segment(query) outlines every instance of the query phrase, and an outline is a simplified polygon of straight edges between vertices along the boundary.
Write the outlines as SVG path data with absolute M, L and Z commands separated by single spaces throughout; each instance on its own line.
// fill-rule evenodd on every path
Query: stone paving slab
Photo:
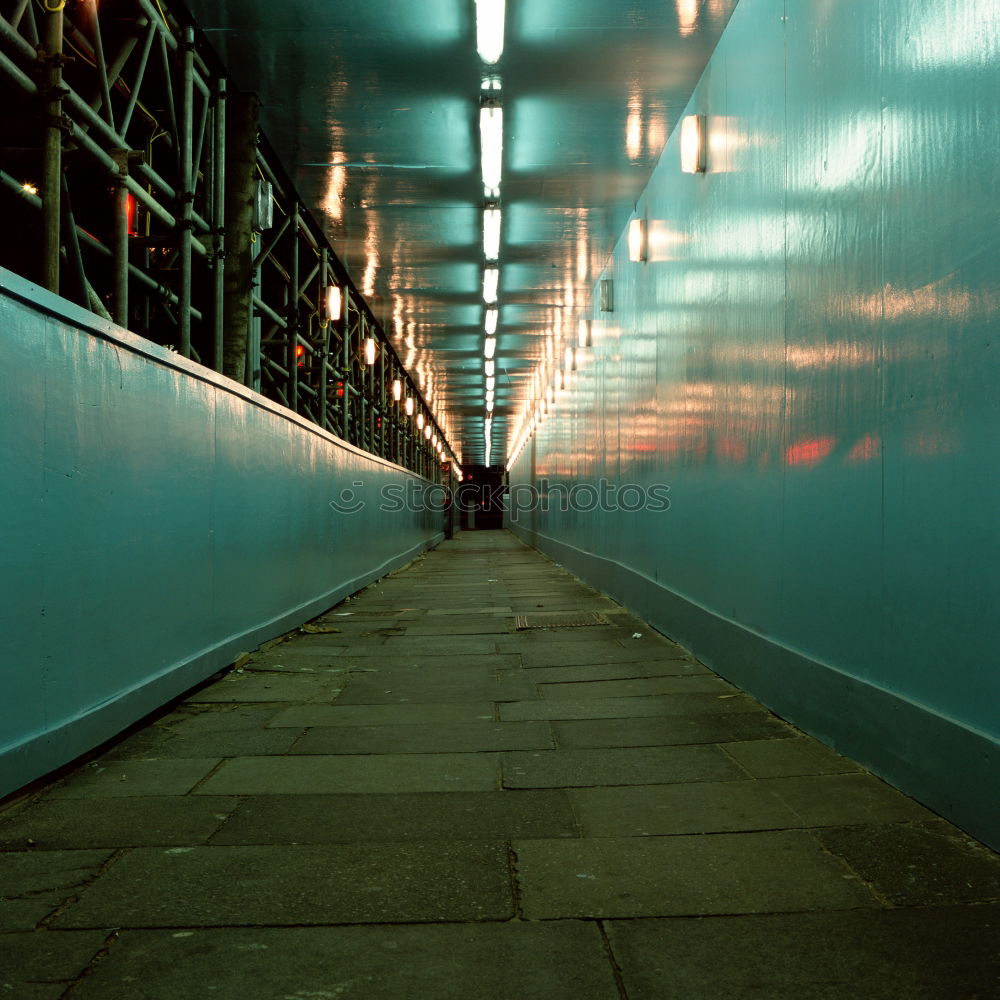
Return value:
M 766 711 L 760 704 L 746 696 L 720 696 L 704 693 L 687 693 L 668 696 L 605 698 L 550 700 L 500 705 L 500 717 L 502 721 L 596 719 L 648 717 L 670 715 L 761 712 Z
M 108 850 L 68 850 L 60 851 L 0 852 L 0 932 L 31 930 L 95 877 L 101 868 L 114 854 Z
M 101 931 L 52 931 L 43 933 L 17 933 L 0 935 L 0 996 L 9 997 L 13 1000 L 59 1000 L 71 983 L 80 976 L 104 945 L 106 934 Z
M 243 703 L 266 702 L 307 702 L 320 699 L 332 700 L 339 692 L 343 684 L 343 673 L 335 676 L 325 673 L 299 674 L 274 674 L 247 671 L 230 673 L 212 686 L 202 688 L 185 700 L 190 703 L 222 702 Z
M 668 997 L 698 1000 L 920 1000 L 989 1000 L 1000 995 L 1000 906 L 890 911 L 868 910 L 610 922 L 605 925 L 630 1000 L 663 1000 Z
M 763 778 L 855 772 L 862 771 L 861 766 L 811 738 L 801 737 L 780 741 L 727 742 L 726 752 L 736 759 L 752 776 Z
M 420 754 L 346 755 L 239 758 L 228 761 L 198 790 L 198 794 L 217 795 L 262 795 L 318 793 L 380 793 L 466 791 L 489 791 L 499 787 L 499 759 L 496 754 Z
M 714 746 L 669 746 L 614 749 L 586 749 L 506 753 L 502 755 L 503 783 L 505 788 L 566 788 L 611 785 L 642 785 L 700 781 L 718 781 L 743 778 L 744 774 L 722 750 Z
M 733 740 L 764 740 L 793 738 L 794 733 L 776 717 L 758 712 L 676 715 L 629 719 L 627 726 L 615 719 L 555 721 L 550 724 L 558 746 L 568 748 L 678 745 L 683 744 L 721 743 Z
M 249 705 L 207 704 L 197 705 L 186 703 L 163 717 L 156 723 L 175 733 L 185 736 L 197 734 L 261 730 L 281 711 L 280 707 Z
M 513 912 L 507 848 L 502 844 L 422 842 L 418 844 L 287 845 L 238 847 L 138 848 L 118 860 L 54 921 L 58 928 L 324 925 L 328 924 L 508 920 Z
M 869 825 L 819 831 L 817 836 L 826 849 L 843 860 L 893 906 L 906 907 L 990 902 L 1000 901 L 1000 865 L 995 854 L 944 822 L 931 822 L 926 824 Z M 995 944 L 1000 955 L 1000 924 Z
M 269 651 L 255 654 L 251 660 L 246 663 L 244 670 L 249 673 L 262 672 L 285 672 L 293 674 L 312 674 L 331 675 L 343 672 L 346 668 L 340 656 L 332 656 L 321 653 L 299 651 L 286 643 Z
M 245 756 L 280 755 L 288 752 L 299 734 L 290 730 L 263 729 L 217 732 L 176 733 L 159 726 L 153 726 L 107 751 L 101 758 L 102 762 L 159 758 L 195 758 L 202 757 L 225 758 Z
M 388 655 L 431 653 L 440 655 L 446 651 L 452 655 L 460 654 L 486 656 L 496 652 L 495 640 L 493 636 L 466 636 L 444 640 L 438 635 L 406 635 L 387 639 L 384 648 Z M 373 655 L 379 655 L 373 650 Z
M 578 829 L 566 791 L 545 789 L 519 792 L 471 792 L 335 795 L 257 795 L 246 799 L 211 841 L 215 844 L 297 844 L 400 842 L 437 840 L 490 842 L 514 839 L 577 837 Z
M 468 616 L 464 618 L 453 616 L 447 619 L 429 623 L 424 619 L 418 624 L 414 623 L 407 626 L 405 632 L 406 636 L 437 636 L 444 637 L 443 641 L 447 641 L 447 637 L 455 635 L 477 635 L 504 634 L 512 632 L 514 628 L 514 619 L 512 615 L 507 617 L 480 617 Z
M 538 698 L 537 690 L 531 680 L 521 671 L 509 671 L 499 675 L 495 668 L 485 663 L 481 665 L 467 665 L 458 669 L 440 667 L 387 669 L 364 673 L 352 672 L 349 676 L 344 691 L 337 699 L 337 705 L 367 705 L 412 702 L 446 703 L 455 702 L 513 701 Z
M 556 684 L 687 676 L 716 676 L 700 663 L 676 659 L 664 660 L 642 660 L 617 663 L 532 668 L 529 675 L 537 684 Z
M 0 818 L 0 850 L 26 849 L 32 841 L 34 850 L 146 846 L 180 846 L 197 843 L 205 843 L 237 805 L 237 799 L 228 797 L 164 795 L 132 798 L 57 799 L 35 802 L 31 807 Z
M 270 723 L 272 727 L 291 727 L 296 728 L 346 726 L 425 725 L 495 721 L 493 704 L 489 702 L 480 703 L 371 705 L 352 706 L 320 705 L 307 705 L 292 707 L 278 713 Z
M 349 754 L 486 752 L 509 750 L 553 749 L 555 745 L 548 722 L 505 723 L 476 722 L 434 725 L 354 726 L 309 729 L 295 744 L 291 752 L 295 754 Z
M 783 829 L 794 828 L 803 825 L 800 817 L 771 790 L 752 780 L 680 783 L 666 785 L 571 789 L 569 796 L 585 837 L 636 837 Z
M 838 861 L 827 854 L 807 832 L 780 831 L 686 836 L 550 841 L 516 841 L 514 847 L 523 911 L 526 919 L 611 918 L 842 909 L 880 905 L 874 895 Z
M 507 923 L 281 929 L 213 929 L 179 933 L 168 931 L 126 931 L 75 994 L 74 1000 L 187 1000 L 207 996 L 217 1000 L 418 1000 L 618 1000 L 619 994 L 598 927 L 590 922 Z
M 921 822 L 935 818 L 933 813 L 869 773 L 852 774 L 807 776 L 765 779 L 758 779 L 761 785 L 771 790 L 796 813 L 802 826 L 832 826 L 852 824 L 875 824 L 912 821 Z
M 541 683 L 537 689 L 544 699 L 569 700 L 593 697 L 597 698 L 638 697 L 649 695 L 670 695 L 679 693 L 702 692 L 719 694 L 736 692 L 736 688 L 711 673 L 691 676 L 673 676 L 612 680 L 592 681 L 577 683 Z
M 45 799 L 96 798 L 161 795 L 185 795 L 220 763 L 220 758 L 185 758 L 160 760 L 99 760 L 86 765 L 45 791 Z
M 614 642 L 595 641 L 589 642 L 567 642 L 530 645 L 516 638 L 497 639 L 497 647 L 502 652 L 519 652 L 523 666 L 528 668 L 635 662 L 637 658 L 635 650 Z M 641 658 L 652 660 L 670 660 L 687 659 L 686 655 L 666 647 L 643 650 Z

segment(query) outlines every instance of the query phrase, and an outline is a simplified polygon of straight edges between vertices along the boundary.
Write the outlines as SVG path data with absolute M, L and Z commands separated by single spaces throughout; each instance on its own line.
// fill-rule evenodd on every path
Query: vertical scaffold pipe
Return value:
M 255 94 L 230 92 L 227 100 L 226 131 L 226 177 L 224 285 L 225 311 L 223 358 L 223 375 L 252 387 L 255 364 L 248 364 L 248 339 L 250 330 L 254 263 L 252 247 L 253 237 L 253 209 L 257 172 L 257 139 L 260 102 Z
M 184 29 L 184 43 L 182 47 L 182 98 L 180 140 L 181 205 L 179 214 L 180 240 L 179 333 L 181 353 L 185 358 L 191 358 L 192 237 L 194 192 L 193 188 L 194 94 L 194 46 L 193 29 L 188 27 Z
M 60 214 L 62 183 L 62 98 L 63 30 L 64 24 L 63 3 L 49 4 L 46 9 L 43 31 L 42 58 L 45 66 L 46 116 L 43 151 L 42 191 L 43 239 L 42 284 L 57 295 L 60 290 Z

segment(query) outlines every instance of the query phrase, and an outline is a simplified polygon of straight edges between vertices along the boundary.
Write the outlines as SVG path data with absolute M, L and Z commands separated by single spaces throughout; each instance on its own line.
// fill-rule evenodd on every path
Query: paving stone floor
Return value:
M 321 616 L 315 623 L 337 632 L 299 634 L 270 647 L 59 781 L 0 812 L 0 996 L 17 1000 L 536 1000 L 995 1000 L 1000 997 L 1000 858 L 861 768 L 787 725 L 618 606 L 503 531 L 463 534 Z M 515 615 L 563 617 L 573 611 L 600 612 L 609 624 L 517 631 Z

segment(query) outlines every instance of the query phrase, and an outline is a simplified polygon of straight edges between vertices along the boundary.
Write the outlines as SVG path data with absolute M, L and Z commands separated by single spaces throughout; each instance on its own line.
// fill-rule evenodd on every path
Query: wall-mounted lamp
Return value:
M 412 397 L 407 397 L 405 401 L 405 411 L 408 416 L 412 416 L 414 411 L 414 401 Z
M 643 262 L 647 260 L 647 243 L 646 222 L 644 218 L 636 218 L 630 221 L 628 232 L 628 239 L 629 261 L 634 262 Z
M 496 337 L 487 337 L 484 343 L 484 358 L 487 360 L 494 358 L 496 347 Z
M 431 436 L 431 428 L 429 424 L 424 427 L 424 433 L 425 439 L 430 440 Z
M 399 402 L 402 395 L 402 383 L 400 379 L 395 379 L 392 384 L 392 395 L 395 402 Z
M 568 346 L 565 353 L 565 361 L 564 366 L 566 371 L 568 372 L 576 370 L 576 352 L 572 347 Z
M 339 321 L 342 315 L 343 297 L 341 288 L 336 285 L 331 285 L 327 288 L 326 301 L 326 316 L 328 321 Z
M 493 400 L 489 400 L 486 404 L 486 410 L 488 413 L 492 413 L 494 409 L 494 404 Z
M 366 338 L 364 348 L 365 364 L 371 366 L 375 364 L 377 349 L 376 341 L 372 338 Z
M 425 420 L 424 415 L 422 412 L 417 415 L 417 424 L 418 430 L 423 429 L 425 425 Z
M 681 168 L 684 173 L 698 173 L 706 171 L 706 157 L 705 153 L 706 141 L 705 115 L 689 115 L 682 120 L 680 141 Z
M 607 278 L 600 281 L 600 289 L 599 293 L 600 301 L 600 310 L 603 312 L 614 312 L 614 284 L 613 279 Z
M 581 348 L 589 348 L 591 345 L 591 338 L 592 334 L 591 321 L 582 318 L 579 323 L 578 336 L 578 343 Z M 567 349 L 567 354 L 569 353 L 569 349 Z
M 485 375 L 488 377 L 491 377 L 495 375 L 495 360 L 487 360 L 484 364 Z
M 486 379 L 486 387 L 487 391 L 494 391 L 495 387 L 496 378 L 492 376 Z

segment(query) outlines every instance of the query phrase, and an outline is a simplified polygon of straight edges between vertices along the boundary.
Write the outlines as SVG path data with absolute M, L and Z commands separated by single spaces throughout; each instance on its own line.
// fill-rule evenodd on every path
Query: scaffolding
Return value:
M 0 0 L 0 202 L 4 218 L 0 264 L 101 316 L 258 391 L 358 447 L 437 481 L 454 455 L 430 408 L 321 230 L 301 201 L 259 127 L 256 95 L 232 90 L 215 56 L 190 22 L 151 0 Z

